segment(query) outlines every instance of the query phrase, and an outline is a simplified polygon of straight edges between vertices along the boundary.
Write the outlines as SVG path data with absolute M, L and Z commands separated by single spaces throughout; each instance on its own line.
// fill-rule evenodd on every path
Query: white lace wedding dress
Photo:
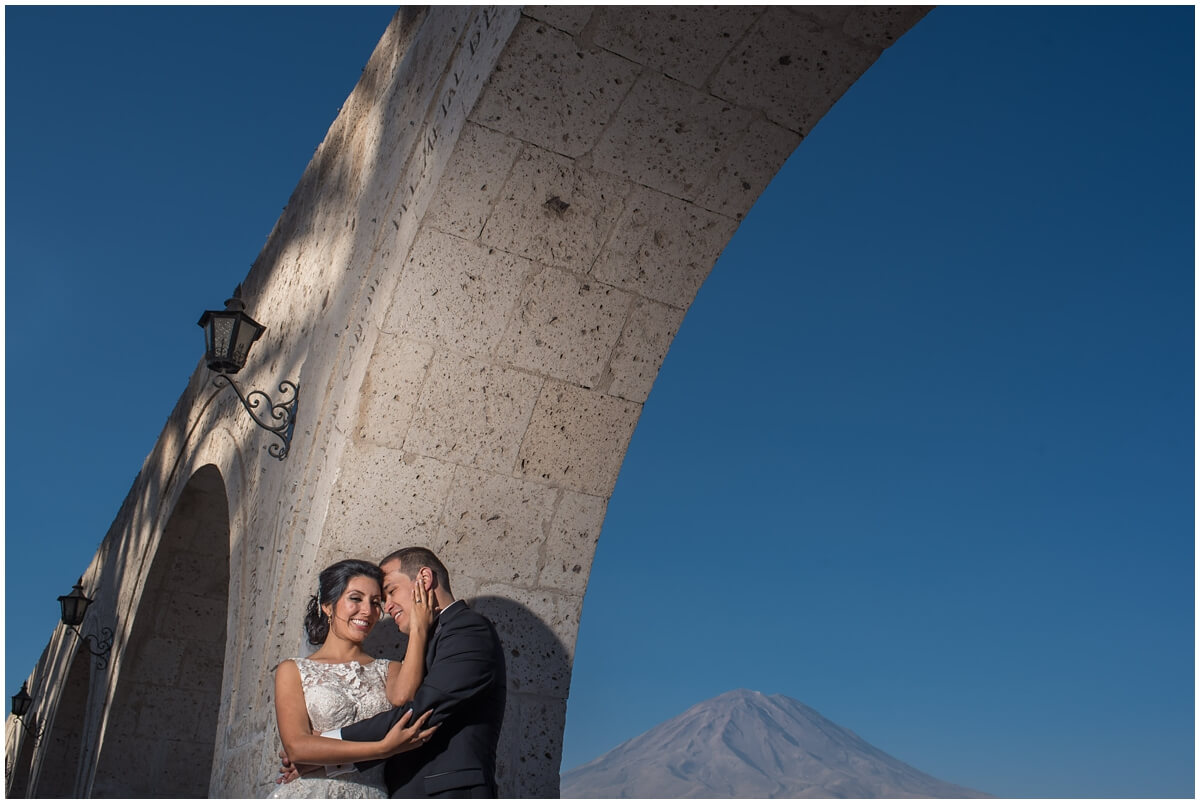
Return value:
M 329 664 L 296 657 L 295 661 L 300 673 L 307 711 L 316 733 L 337 729 L 392 708 L 386 696 L 386 682 L 389 661 L 381 658 L 365 665 L 355 661 L 345 663 Z M 332 778 L 304 777 L 286 784 L 278 785 L 268 798 L 388 798 L 383 768 L 381 763 L 365 772 L 355 771 Z

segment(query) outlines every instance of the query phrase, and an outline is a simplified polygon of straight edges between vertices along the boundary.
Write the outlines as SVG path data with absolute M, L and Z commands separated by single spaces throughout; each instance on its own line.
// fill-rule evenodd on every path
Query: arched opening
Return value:
M 41 771 L 32 791 L 34 798 L 68 798 L 76 796 L 85 716 L 90 686 L 93 657 L 87 649 L 79 649 L 75 653 L 55 715 L 53 725 L 44 738 L 44 753 L 41 763 Z
M 467 583 L 523 601 L 551 629 L 569 662 L 597 534 L 625 451 L 664 355 L 713 263 L 758 194 L 817 120 L 925 9 L 743 7 L 709 10 L 530 7 L 495 17 L 513 26 L 477 102 L 463 120 L 446 121 L 426 142 L 456 143 L 408 252 L 367 368 L 356 438 L 344 454 L 325 529 L 367 542 L 371 528 L 393 540 L 405 530 L 434 549 Z M 500 748 L 503 793 L 555 795 L 562 729 L 568 676 L 521 661 L 510 673 L 510 710 L 539 727 L 507 732 Z M 416 488 L 423 487 L 387 512 L 378 500 L 392 488 Z M 523 657 L 539 654 L 528 634 L 503 630 Z M 459 109 L 462 93 L 440 109 Z
M 1170 560 L 1191 555 L 1191 445 L 1168 436 L 1191 426 L 1192 264 L 1167 258 L 1164 231 L 1141 237 L 1119 219 L 1191 220 L 1192 181 L 1121 195 L 1104 166 L 1130 164 L 1139 153 L 1161 149 L 1161 177 L 1191 153 L 1188 119 L 1167 126 L 1165 111 L 1191 96 L 1161 95 L 1139 140 L 1093 124 L 1106 116 L 1104 83 L 1114 81 L 1091 42 L 1119 36 L 1117 25 L 1076 16 L 1056 34 L 1040 10 L 1027 16 L 991 15 L 970 27 L 993 36 L 987 52 L 959 26 L 941 28 L 934 44 L 922 22 L 909 44 L 943 56 L 929 64 L 917 98 L 872 73 L 804 145 L 801 189 L 765 221 L 766 204 L 744 230 L 762 233 L 741 266 L 766 263 L 768 235 L 804 251 L 793 272 L 716 272 L 689 316 L 713 311 L 716 326 L 691 317 L 641 422 L 609 511 L 584 610 L 568 719 L 569 770 L 699 702 L 740 685 L 794 695 L 934 775 L 1000 795 L 1008 782 L 961 774 L 973 749 L 964 747 L 960 765 L 939 767 L 958 734 L 979 733 L 978 711 L 1045 713 L 1032 705 L 1026 664 L 1059 663 L 1043 677 L 1076 695 L 1079 676 L 1106 676 L 1114 622 L 1160 659 L 1181 647 L 1180 676 L 1192 675 L 1191 607 L 1168 604 L 1193 590 L 1191 562 L 1168 574 Z M 1062 86 L 1061 64 L 1082 80 L 1070 92 L 1030 92 L 1028 109 L 1056 109 L 1038 120 L 1064 150 L 1045 149 L 1021 134 L 1023 93 L 950 102 L 954 87 Z M 977 712 L 947 705 L 940 736 L 913 750 L 913 713 L 945 705 L 944 680 L 978 677 L 996 685 Z M 667 601 L 700 602 L 673 624 L 670 642 L 648 629 L 622 628 L 645 607 L 629 590 L 651 585 Z M 923 259 L 887 260 L 923 219 L 944 221 Z M 721 583 L 749 578 L 762 591 L 744 628 L 737 607 L 726 608 Z M 930 122 L 937 107 L 955 108 L 958 122 L 1014 144 L 1002 149 Z M 860 120 L 905 120 L 904 132 L 883 148 L 879 128 L 838 123 L 854 106 L 871 109 Z M 1025 198 L 1018 189 L 1045 184 L 1105 187 L 1104 196 Z M 955 55 L 991 71 L 1002 51 L 1016 54 L 1002 83 L 952 69 Z M 1150 533 L 1137 523 L 1139 511 L 1183 509 L 1183 527 Z M 1131 560 L 1171 586 L 1140 597 L 1128 580 Z M 1052 219 L 1062 238 L 1026 239 L 1022 223 Z M 1044 630 L 1036 592 L 1054 621 L 1085 625 L 1081 635 Z M 656 693 L 634 716 L 610 703 L 635 697 L 640 688 Z M 739 634 L 728 656 L 703 651 L 715 634 Z M 879 678 L 863 671 L 886 652 L 893 670 Z M 809 214 L 822 208 L 844 210 L 845 226 Z M 1136 463 L 1120 463 L 1125 443 L 1147 448 Z M 1061 160 L 1066 151 L 1104 154 L 1104 162 Z M 1170 229 L 1190 257 L 1192 226 Z M 902 187 L 918 187 L 937 203 L 917 205 Z M 1137 622 L 1164 623 L 1153 640 L 1137 631 Z M 903 167 L 878 191 L 888 160 Z M 1174 612 L 1188 613 L 1177 632 L 1165 630 Z M 990 676 L 998 656 L 1013 656 L 997 679 Z M 1186 705 L 1176 721 L 1189 736 L 1192 717 Z M 865 219 L 889 225 L 857 238 Z M 1016 79 L 1018 64 L 1038 75 L 1036 83 Z M 1013 588 L 1031 615 L 1014 616 Z M 955 206 L 977 227 L 952 224 Z M 1064 714 L 1057 728 L 1070 735 L 1077 722 Z M 955 644 L 952 657 L 925 647 Z M 833 159 L 833 141 L 854 159 Z M 1165 690 L 1152 711 L 1170 711 Z M 867 203 L 887 193 L 902 203 Z M 1133 496 L 1143 482 L 1149 503 Z M 1028 686 L 1007 683 L 1027 672 Z
M 27 735 L 17 734 L 16 739 L 22 741 L 14 764 L 6 764 L 6 798 L 27 798 L 31 767 L 35 745 L 34 741 Z M 36 726 L 30 716 L 30 727 L 36 731 Z M 17 728 L 18 732 L 22 729 L 18 724 Z
M 212 465 L 201 468 L 190 480 L 171 515 L 145 581 L 130 640 L 121 657 L 121 676 L 111 703 L 91 795 L 95 797 L 140 796 L 169 797 L 207 797 L 211 774 L 225 654 L 229 569 L 228 504 L 222 477 Z

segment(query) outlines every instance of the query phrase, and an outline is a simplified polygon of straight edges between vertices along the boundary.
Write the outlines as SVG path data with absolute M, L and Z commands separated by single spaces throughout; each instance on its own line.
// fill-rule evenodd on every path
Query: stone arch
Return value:
M 396 86 L 431 87 L 426 126 L 399 178 L 383 164 L 360 192 L 357 220 L 378 223 L 378 255 L 366 276 L 373 307 L 363 313 L 362 386 L 347 385 L 345 410 L 357 410 L 324 524 L 321 555 L 373 554 L 380 544 L 426 544 L 454 569 L 459 595 L 514 601 L 546 628 L 535 631 L 501 623 L 501 635 L 512 653 L 509 704 L 500 750 L 502 796 L 556 796 L 571 662 L 595 544 L 625 452 L 666 352 L 714 263 L 763 189 L 816 123 L 887 48 L 926 13 L 926 7 L 538 7 L 494 11 L 432 10 L 419 38 L 446 60 Z M 376 102 L 391 105 L 378 119 L 407 121 L 399 102 L 419 102 L 401 91 Z M 445 31 L 461 32 L 463 50 L 434 43 Z M 565 672 L 541 660 L 565 655 Z M 394 143 L 403 133 L 385 131 L 376 141 Z M 525 734 L 520 725 L 536 722 L 546 727 Z
M 128 643 L 122 652 L 120 674 L 108 709 L 103 739 L 90 792 L 92 797 L 141 796 L 166 797 L 208 797 L 223 680 L 229 581 L 229 508 L 224 482 L 218 469 L 210 464 L 199 469 L 189 480 L 169 518 L 144 583 Z
M 76 649 L 62 689 L 62 696 L 55 709 L 53 722 L 43 738 L 42 755 L 40 761 L 41 771 L 31 793 L 37 798 L 71 798 L 77 796 L 85 722 L 94 658 L 86 648 L 80 646 Z
M 6 798 L 30 798 L 33 764 L 37 749 L 37 741 L 32 735 L 37 733 L 40 723 L 36 713 L 31 713 L 25 716 L 23 726 L 18 718 L 11 716 L 6 730 L 7 738 L 19 744 L 15 758 L 6 755 Z
M 300 613 L 317 568 L 345 556 L 377 556 L 404 543 L 431 546 L 453 569 L 455 591 L 493 614 L 509 655 L 509 704 L 499 751 L 500 792 L 509 797 L 555 797 L 574 645 L 596 541 L 625 451 L 667 349 L 708 272 L 745 214 L 783 162 L 836 100 L 926 9 L 918 7 L 439 7 L 399 11 L 242 285 L 249 313 L 270 327 L 255 365 L 240 376 L 253 387 L 299 377 L 301 410 L 289 459 L 281 464 L 265 456 L 261 437 L 231 397 L 211 394 L 207 367 L 199 365 L 96 557 L 96 587 L 108 590 L 118 631 L 104 702 L 93 700 L 88 729 L 99 742 L 76 789 L 94 796 L 262 796 L 275 763 L 270 667 L 301 645 Z M 236 502 L 238 571 L 231 577 L 230 498 Z M 230 695 L 222 701 L 223 665 L 228 665 Z M 229 590 L 247 605 L 229 612 Z M 224 740 L 215 739 L 224 704 Z
M 17 737 L 21 742 L 15 761 L 11 767 L 6 768 L 6 798 L 27 798 L 35 745 L 33 740 L 26 735 L 18 735 Z M 21 728 L 18 724 L 17 729 Z

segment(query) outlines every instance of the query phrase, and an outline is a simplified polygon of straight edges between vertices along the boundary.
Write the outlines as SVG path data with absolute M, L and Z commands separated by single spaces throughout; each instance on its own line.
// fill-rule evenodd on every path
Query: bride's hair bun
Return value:
M 307 607 L 305 621 L 308 643 L 316 645 L 324 644 L 329 632 L 329 619 L 321 608 L 321 603 L 337 604 L 344 592 L 350 580 L 356 577 L 369 577 L 382 586 L 382 572 L 378 566 L 372 563 L 356 559 L 348 559 L 336 563 L 323 570 L 319 576 L 318 594 L 310 597 Z
M 329 623 L 318 602 L 317 598 L 314 594 L 309 599 L 304 623 L 307 635 L 308 643 L 316 645 L 323 644 L 328 635 Z

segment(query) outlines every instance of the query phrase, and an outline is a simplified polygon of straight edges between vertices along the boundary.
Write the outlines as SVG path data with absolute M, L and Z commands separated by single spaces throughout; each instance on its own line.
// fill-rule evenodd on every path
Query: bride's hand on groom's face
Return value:
M 410 615 L 409 620 L 411 630 L 419 629 L 427 633 L 432 626 L 436 611 L 432 591 L 425 589 L 419 577 L 412 590 L 412 600 L 408 607 Z
M 385 749 L 389 755 L 413 750 L 425 744 L 436 731 L 438 726 L 426 728 L 426 724 L 432 714 L 432 710 L 426 712 L 414 720 L 412 710 L 407 710 L 400 719 L 389 731 L 382 742 Z

